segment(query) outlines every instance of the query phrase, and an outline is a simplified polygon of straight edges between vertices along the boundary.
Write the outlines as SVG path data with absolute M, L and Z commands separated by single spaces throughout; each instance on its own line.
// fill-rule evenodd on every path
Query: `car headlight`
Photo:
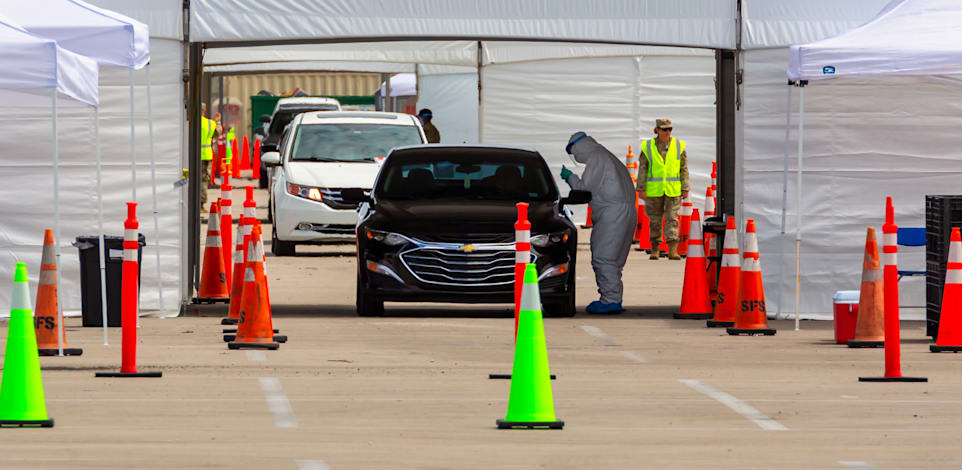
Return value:
M 569 237 L 569 230 L 564 230 L 564 231 L 547 234 L 541 234 L 531 237 L 530 241 L 533 246 L 541 248 L 548 246 L 567 242 Z
M 316 201 L 322 201 L 323 197 L 322 196 L 321 188 L 303 186 L 288 182 L 287 185 L 287 192 L 292 195 Z
M 399 246 L 411 241 L 408 238 L 396 233 L 375 230 L 365 229 L 365 235 L 368 240 L 372 240 L 390 246 Z

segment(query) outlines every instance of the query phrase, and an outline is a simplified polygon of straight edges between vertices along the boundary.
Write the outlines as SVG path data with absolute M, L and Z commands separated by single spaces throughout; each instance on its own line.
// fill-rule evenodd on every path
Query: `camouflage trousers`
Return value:
M 645 197 L 645 211 L 649 219 L 650 239 L 652 247 L 656 247 L 661 243 L 663 219 L 664 217 L 664 224 L 665 238 L 668 243 L 679 242 L 679 216 L 682 198 L 676 197 L 660 196 L 662 197 Z
M 206 208 L 207 202 L 208 197 L 207 196 L 208 188 L 211 181 L 210 168 L 211 170 L 211 161 L 207 160 L 201 160 L 201 187 L 200 196 L 201 206 Z

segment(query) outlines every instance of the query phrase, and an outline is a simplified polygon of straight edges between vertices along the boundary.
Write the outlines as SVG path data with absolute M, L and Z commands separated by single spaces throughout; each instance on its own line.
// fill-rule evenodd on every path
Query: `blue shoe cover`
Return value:
M 597 314 L 616 313 L 620 313 L 625 311 L 620 302 L 604 303 L 600 301 L 594 301 L 588 304 L 586 308 L 587 313 Z

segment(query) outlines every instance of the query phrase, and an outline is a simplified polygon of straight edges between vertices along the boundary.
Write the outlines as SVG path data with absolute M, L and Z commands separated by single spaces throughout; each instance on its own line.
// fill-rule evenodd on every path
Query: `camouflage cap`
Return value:
M 672 127 L 672 123 L 670 119 L 668 118 L 659 118 L 657 119 L 656 120 L 656 127 L 659 128 L 668 128 Z

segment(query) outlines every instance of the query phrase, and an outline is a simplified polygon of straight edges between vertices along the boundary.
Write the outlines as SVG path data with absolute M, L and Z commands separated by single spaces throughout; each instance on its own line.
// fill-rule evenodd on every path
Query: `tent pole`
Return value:
M 482 41 L 477 41 L 477 76 L 478 98 L 478 130 L 477 143 L 479 144 L 483 143 L 483 111 L 482 88 L 483 55 L 483 45 Z
M 102 182 L 102 161 L 99 131 L 99 106 L 95 108 L 95 143 L 97 186 L 98 218 L 99 253 L 98 260 L 100 276 L 102 325 L 104 341 L 104 346 L 108 346 L 108 324 L 107 311 L 106 280 L 104 258 L 105 247 L 104 232 Z
M 386 78 L 385 85 L 385 102 L 384 107 L 386 112 L 394 112 L 394 108 L 393 103 L 391 99 L 392 97 L 391 82 L 392 74 L 388 73 Z
M 137 202 L 136 191 L 137 182 L 136 177 L 136 156 L 134 110 L 134 76 L 132 67 L 129 71 L 129 89 L 130 111 L 130 138 L 131 160 L 131 182 L 132 198 L 131 202 Z
M 153 212 L 154 234 L 156 254 L 157 286 L 158 290 L 159 308 L 162 312 L 164 310 L 163 291 L 162 287 L 160 245 L 159 241 L 160 237 L 159 231 L 156 170 L 153 140 L 153 129 L 150 72 L 150 65 L 149 62 L 145 68 L 146 78 L 146 86 L 148 129 L 148 147 L 150 159 L 151 181 Z
M 778 289 L 776 319 L 781 318 L 783 303 L 784 277 L 784 243 L 786 232 L 787 189 L 789 152 L 790 146 L 791 107 L 792 99 L 792 82 L 789 80 L 786 95 L 786 115 L 783 164 L 783 177 L 781 223 L 779 246 L 780 257 L 779 264 Z
M 56 287 L 59 297 L 61 272 L 60 266 L 61 262 L 60 257 L 60 218 L 59 195 L 59 153 L 57 135 L 57 88 L 52 89 L 52 101 L 51 105 L 52 119 L 52 128 L 53 144 L 52 148 L 53 166 L 53 188 L 54 210 L 55 214 L 54 223 L 54 240 L 56 264 Z M 58 356 L 63 356 L 64 329 L 62 303 L 58 301 L 57 304 L 58 326 Z
M 796 234 L 796 277 L 795 300 L 795 330 L 799 331 L 800 299 L 800 257 L 801 249 L 802 197 L 803 154 L 804 130 L 804 91 L 805 81 L 799 81 L 799 87 L 800 95 L 799 112 L 798 143 L 797 195 Z

